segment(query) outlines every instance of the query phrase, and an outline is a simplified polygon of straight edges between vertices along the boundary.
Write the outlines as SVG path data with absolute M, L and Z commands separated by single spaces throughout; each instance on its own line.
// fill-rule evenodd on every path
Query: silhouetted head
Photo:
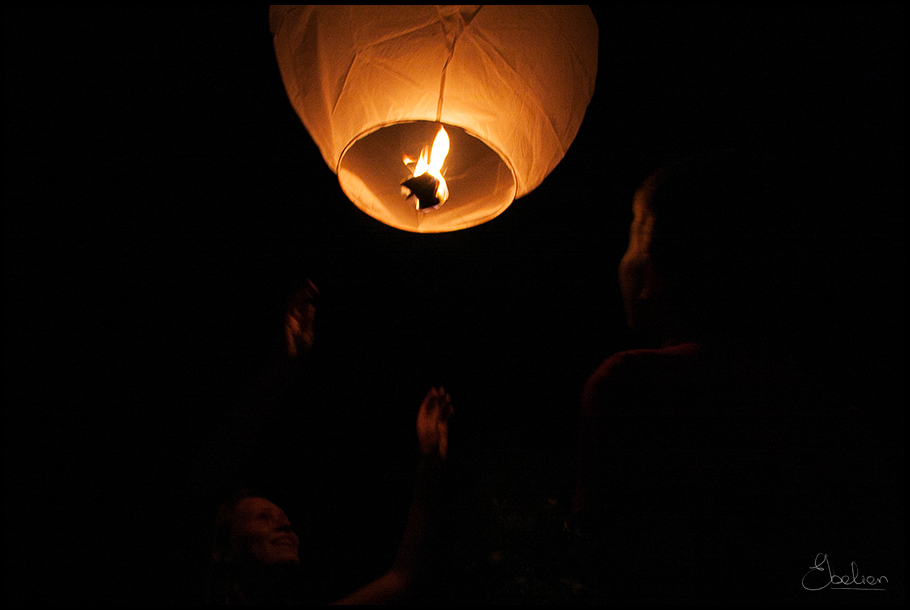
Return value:
M 213 556 L 216 562 L 223 564 L 270 565 L 299 563 L 299 539 L 291 528 L 291 523 L 282 509 L 267 499 L 254 495 L 241 494 L 221 505 L 216 519 L 213 546 Z
M 619 265 L 619 280 L 630 327 L 651 334 L 663 343 L 675 341 L 733 339 L 762 323 L 759 319 L 779 292 L 780 267 L 786 257 L 778 239 L 790 229 L 779 221 L 794 193 L 792 180 L 781 162 L 743 153 L 726 153 L 680 161 L 655 172 L 641 185 L 635 196 L 629 246 Z

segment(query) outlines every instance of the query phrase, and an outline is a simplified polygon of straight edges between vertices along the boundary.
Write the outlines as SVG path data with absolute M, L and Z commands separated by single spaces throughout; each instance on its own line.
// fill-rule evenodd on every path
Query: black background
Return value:
M 6 272 L 5 537 L 7 601 L 37 602 L 170 601 L 194 596 L 205 556 L 193 534 L 207 527 L 192 499 L 193 461 L 231 402 L 276 346 L 286 296 L 309 275 L 321 289 L 317 339 L 331 367 L 337 410 L 300 419 L 333 427 L 332 463 L 302 468 L 335 468 L 355 526 L 338 534 L 339 549 L 361 547 L 365 573 L 391 556 L 406 505 L 414 460 L 413 417 L 425 390 L 441 383 L 454 397 L 453 458 L 466 472 L 504 472 L 499 484 L 560 501 L 568 477 L 580 386 L 602 358 L 629 343 L 614 273 L 626 241 L 633 189 L 656 167 L 690 152 L 747 144 L 844 151 L 867 162 L 854 207 L 835 210 L 810 230 L 825 233 L 841 282 L 832 293 L 839 313 L 828 338 L 842 350 L 830 360 L 863 378 L 867 407 L 902 431 L 903 320 L 904 10 L 895 8 L 595 8 L 601 32 L 597 90 L 573 147 L 544 184 L 486 225 L 454 233 L 421 236 L 389 228 L 362 214 L 346 199 L 287 100 L 274 57 L 265 6 L 50 8 L 5 8 L 6 48 Z M 889 557 L 881 559 L 880 572 L 902 576 Z M 797 574 L 809 558 L 789 558 Z

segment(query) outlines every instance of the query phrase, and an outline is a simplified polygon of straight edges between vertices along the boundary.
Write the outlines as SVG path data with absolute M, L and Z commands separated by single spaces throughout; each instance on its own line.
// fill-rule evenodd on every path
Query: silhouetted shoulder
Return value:
M 806 427 L 812 418 L 812 398 L 797 375 L 784 363 L 743 354 L 719 353 L 694 343 L 685 343 L 666 348 L 629 350 L 615 354 L 606 359 L 588 380 L 582 395 L 581 425 L 587 428 L 580 440 L 601 446 L 596 451 L 623 452 L 658 459 L 713 455 L 788 454 L 807 443 Z
M 653 380 L 658 375 L 672 373 L 676 370 L 690 369 L 702 359 L 702 348 L 696 343 L 686 343 L 670 347 L 657 349 L 636 349 L 615 353 L 602 362 L 586 383 L 583 393 L 583 403 L 590 403 L 604 397 L 604 393 L 627 390 L 631 387 L 638 389 L 645 383 Z
M 588 412 L 595 411 L 628 409 L 643 417 L 656 411 L 664 412 L 678 408 L 687 409 L 692 407 L 689 395 L 699 384 L 707 382 L 706 373 L 712 367 L 700 346 L 692 342 L 671 347 L 656 349 L 638 349 L 619 352 L 606 359 L 591 376 L 585 386 L 582 396 L 583 409 Z

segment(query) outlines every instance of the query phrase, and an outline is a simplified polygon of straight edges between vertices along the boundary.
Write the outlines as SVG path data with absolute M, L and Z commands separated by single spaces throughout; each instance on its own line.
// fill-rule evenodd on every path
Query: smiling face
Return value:
M 290 522 L 282 509 L 266 499 L 258 497 L 247 497 L 236 504 L 231 532 L 231 546 L 233 550 L 233 560 L 243 560 L 266 564 L 299 563 L 299 540 L 296 534 L 292 531 Z

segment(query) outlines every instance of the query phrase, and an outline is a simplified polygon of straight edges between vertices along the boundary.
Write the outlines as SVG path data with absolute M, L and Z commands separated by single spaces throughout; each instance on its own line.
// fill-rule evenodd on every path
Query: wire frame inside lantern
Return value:
M 424 148 L 433 143 L 441 124 L 433 121 L 412 121 L 383 126 L 356 138 L 340 156 L 337 172 L 342 190 L 358 208 L 385 224 L 412 232 L 440 232 L 471 227 L 488 221 L 502 213 L 516 198 L 517 186 L 513 171 L 504 158 L 488 144 L 459 127 L 447 124 L 443 125 L 449 136 L 450 146 L 442 171 L 449 190 L 449 198 L 439 207 L 420 209 L 402 191 L 402 183 L 413 176 L 413 167 L 403 163 L 403 156 L 416 160 Z

